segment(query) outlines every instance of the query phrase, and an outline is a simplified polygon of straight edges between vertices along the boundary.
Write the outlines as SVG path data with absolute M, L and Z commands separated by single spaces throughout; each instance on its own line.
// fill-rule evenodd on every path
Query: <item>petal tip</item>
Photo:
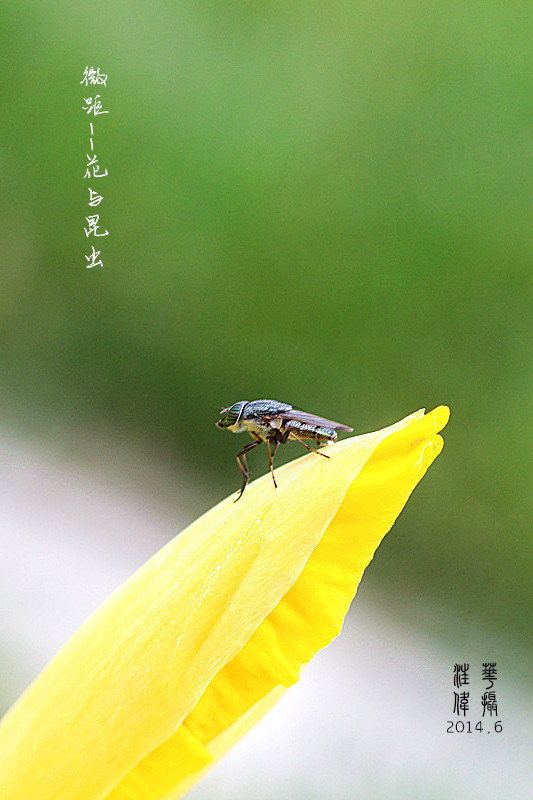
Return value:
M 443 429 L 447 424 L 449 420 L 450 416 L 450 407 L 443 405 L 437 407 L 427 415 L 432 415 L 434 420 L 435 426 L 435 432 L 437 433 Z

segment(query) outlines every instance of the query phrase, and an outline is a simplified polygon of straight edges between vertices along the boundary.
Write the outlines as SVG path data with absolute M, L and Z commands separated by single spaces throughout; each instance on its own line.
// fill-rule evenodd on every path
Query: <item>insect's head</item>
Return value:
M 216 422 L 216 426 L 222 429 L 226 428 L 233 429 L 233 432 L 238 432 L 242 429 L 242 425 L 240 423 L 245 407 L 248 403 L 248 401 L 239 401 L 230 407 L 222 410 L 220 413 L 221 418 Z

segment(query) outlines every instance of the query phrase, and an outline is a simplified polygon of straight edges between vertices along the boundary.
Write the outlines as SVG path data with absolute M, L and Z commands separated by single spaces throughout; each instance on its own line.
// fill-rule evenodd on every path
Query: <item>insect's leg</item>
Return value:
M 244 479 L 242 487 L 238 496 L 234 502 L 240 499 L 249 480 L 249 474 L 246 457 L 246 453 L 262 443 L 262 439 L 248 444 L 240 451 L 236 457 L 237 463 Z M 243 462 L 241 465 L 241 456 Z
M 308 450 L 328 459 L 331 457 L 326 454 L 311 447 L 307 444 L 291 430 L 290 438 L 294 438 Z
M 279 445 L 278 441 L 275 442 L 274 448 L 272 453 L 271 453 L 269 440 L 267 438 L 266 442 L 267 446 L 268 457 L 270 468 L 271 473 L 275 489 L 277 486 L 274 475 L 273 465 L 273 461 L 274 457 Z

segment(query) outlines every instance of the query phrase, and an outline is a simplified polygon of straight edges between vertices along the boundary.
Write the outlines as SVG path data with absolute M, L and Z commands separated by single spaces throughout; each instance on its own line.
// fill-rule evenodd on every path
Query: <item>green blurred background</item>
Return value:
M 0 396 L 4 426 L 43 444 L 57 438 L 121 437 L 146 447 L 197 492 L 187 510 L 190 517 L 240 486 L 234 455 L 246 441 L 216 431 L 217 409 L 241 399 L 272 397 L 351 425 L 360 433 L 388 425 L 420 407 L 448 404 L 452 411 L 444 451 L 412 498 L 367 575 L 379 603 L 404 597 L 412 610 L 436 602 L 467 628 L 507 637 L 513 648 L 530 647 L 533 588 L 531 461 L 532 235 L 531 3 L 426 1 L 251 3 L 70 3 L 3 2 L 1 42 L 3 52 L 0 229 Z M 111 235 L 98 240 L 105 268 L 85 269 L 88 182 L 83 180 L 90 119 L 82 109 L 83 98 L 96 91 L 79 85 L 85 65 L 99 66 L 109 79 L 101 91 L 108 113 L 95 119 L 95 150 L 110 176 L 94 184 L 106 198 L 97 211 Z M 267 469 L 262 451 L 249 458 L 254 477 Z M 293 444 L 280 453 L 280 463 L 301 454 Z

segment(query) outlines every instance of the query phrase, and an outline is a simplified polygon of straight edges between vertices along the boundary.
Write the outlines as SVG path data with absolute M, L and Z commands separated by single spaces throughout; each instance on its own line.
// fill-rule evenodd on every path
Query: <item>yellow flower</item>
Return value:
M 204 515 L 154 556 L 97 610 L 50 663 L 5 718 L 0 730 L 0 797 L 5 800 L 168 800 L 181 797 L 223 753 L 248 730 L 298 677 L 300 669 L 338 634 L 363 572 L 412 491 L 443 446 L 439 432 L 448 421 L 448 408 L 440 407 L 426 415 L 422 410 L 381 431 L 348 439 L 329 447 L 330 460 L 307 455 L 277 470 L 278 490 L 274 489 L 269 473 L 250 485 L 237 505 L 232 495 Z

